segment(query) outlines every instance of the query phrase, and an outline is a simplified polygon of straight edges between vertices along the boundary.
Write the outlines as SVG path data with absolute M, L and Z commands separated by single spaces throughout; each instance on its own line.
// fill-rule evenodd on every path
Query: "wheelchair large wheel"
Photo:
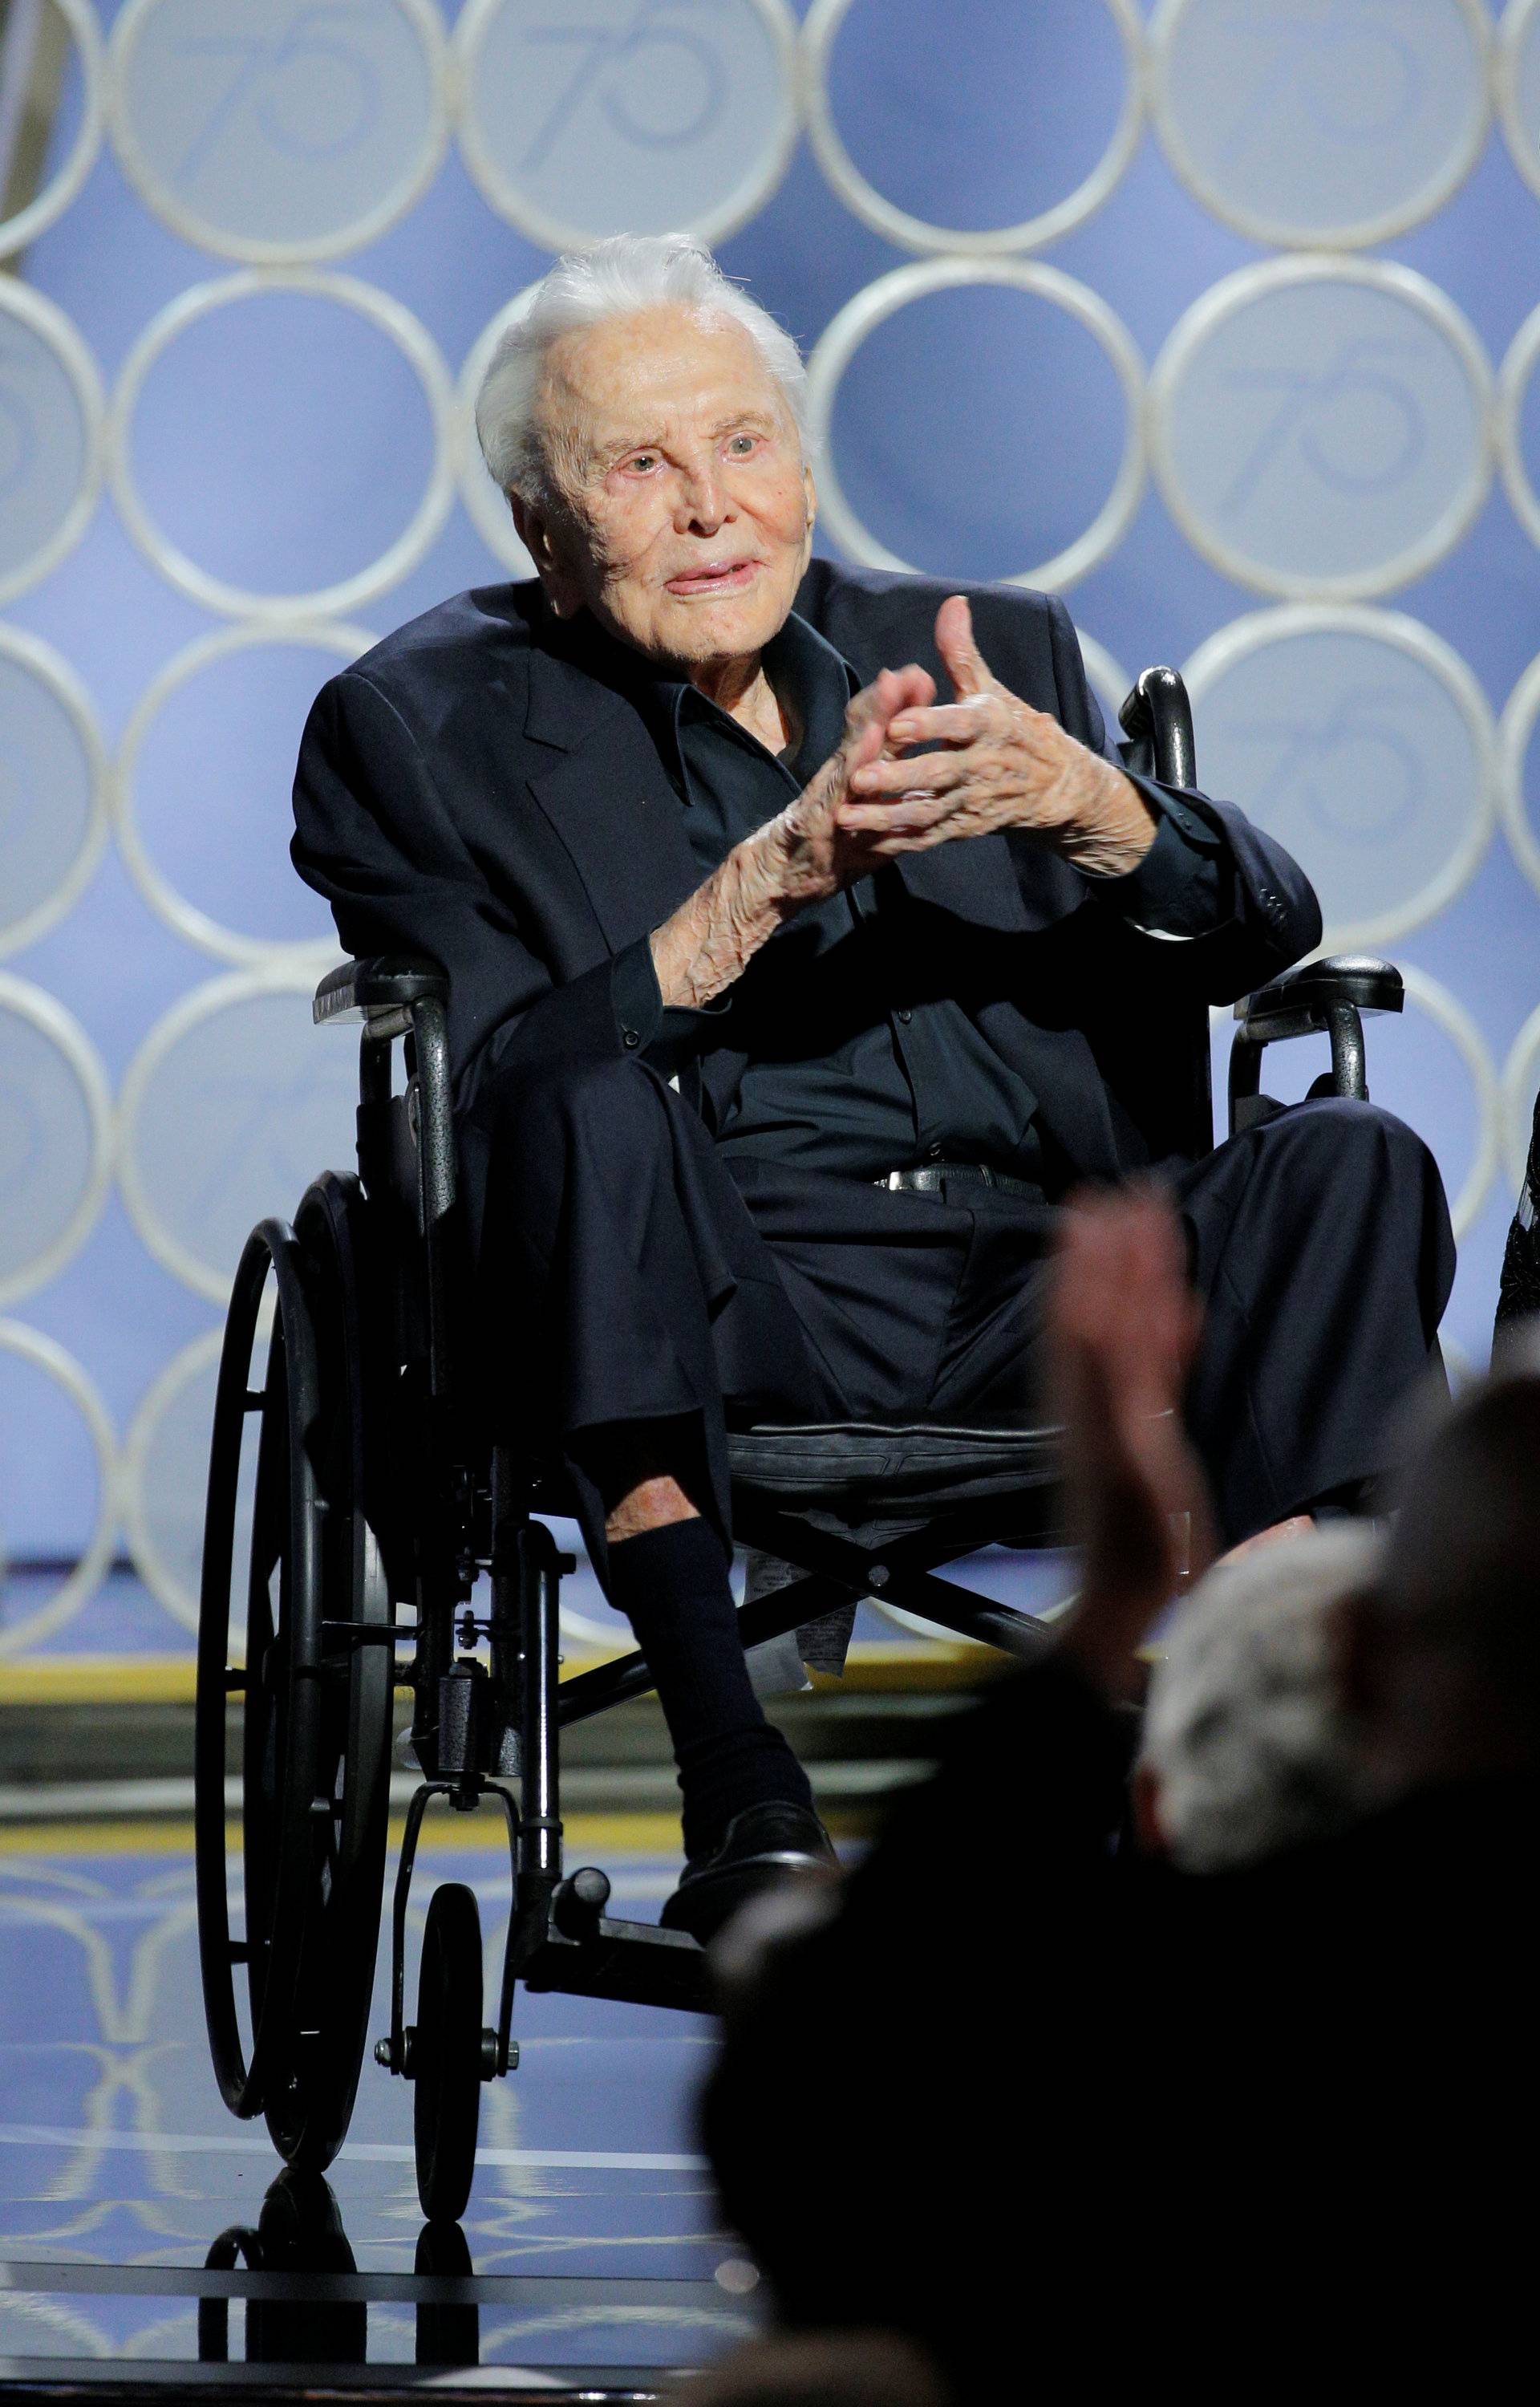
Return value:
M 237 2226 L 223 2230 L 208 2247 L 205 2270 L 229 2272 L 242 2266 L 256 2274 L 296 2274 L 305 2277 L 294 2298 L 276 2284 L 276 2295 L 247 2298 L 245 2362 L 363 2365 L 367 2355 L 367 2308 L 364 2301 L 325 2297 L 326 2276 L 357 2274 L 357 2265 L 331 2189 L 318 2175 L 286 2168 L 265 2195 L 257 2229 Z M 198 2361 L 229 2363 L 229 2299 L 207 2295 L 198 2300 Z
M 444 1884 L 433 1891 L 425 1929 L 420 1970 L 417 2021 L 411 2038 L 409 2063 L 415 2085 L 414 2121 L 418 2193 L 423 2214 L 431 2221 L 456 2222 L 465 2209 L 473 2183 L 484 2069 L 482 1945 L 478 1909 L 473 1890 L 461 1884 Z
M 219 1376 L 205 1538 L 195 1729 L 195 1805 L 199 1930 L 206 2019 L 216 2075 L 226 2102 L 239 2116 L 264 2113 L 276 2148 L 289 2162 L 321 2169 L 346 2134 L 365 2044 L 379 1926 L 388 1812 L 393 1661 L 389 1643 L 360 1643 L 353 1631 L 388 1628 L 392 1617 L 371 1524 L 369 1412 L 382 1389 L 368 1357 L 359 1305 L 368 1226 L 358 1182 L 328 1175 L 306 1193 L 292 1231 L 270 1220 L 252 1232 L 236 1275 Z M 237 1503 L 247 1423 L 258 1420 L 243 1664 L 229 1659 Z M 240 1714 L 245 1939 L 232 1936 L 226 1841 L 227 1707 Z M 269 1278 L 276 1303 L 262 1387 L 250 1385 Z M 236 2003 L 234 1968 L 245 1965 L 251 2038 L 247 2056 Z

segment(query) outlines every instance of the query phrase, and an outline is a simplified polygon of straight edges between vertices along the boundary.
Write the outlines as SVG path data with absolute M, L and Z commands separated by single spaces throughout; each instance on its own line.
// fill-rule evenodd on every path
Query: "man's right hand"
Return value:
M 885 669 L 847 705 L 844 740 L 798 797 L 747 842 L 749 878 L 764 881 L 765 896 L 778 904 L 784 915 L 823 899 L 883 864 L 877 835 L 841 824 L 841 806 L 851 798 L 851 781 L 859 769 L 897 755 L 887 735 L 890 723 L 908 708 L 926 708 L 936 694 L 935 680 L 921 667 L 912 664 L 897 671 Z
M 906 708 L 926 708 L 937 690 L 928 673 L 914 664 L 897 671 L 883 670 L 847 707 L 843 741 L 798 797 L 738 847 L 650 939 L 663 1004 L 699 1009 L 736 981 L 753 956 L 787 919 L 883 864 L 878 836 L 842 825 L 840 815 L 856 768 L 894 755 L 888 740 L 888 725 Z

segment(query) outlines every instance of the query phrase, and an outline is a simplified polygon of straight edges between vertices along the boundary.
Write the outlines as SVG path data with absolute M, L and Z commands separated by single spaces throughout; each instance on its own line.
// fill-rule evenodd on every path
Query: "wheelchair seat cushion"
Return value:
M 803 1503 L 849 1503 L 856 1499 L 936 1506 L 1020 1495 L 1052 1485 L 1057 1474 L 1061 1431 L 1053 1425 L 984 1428 L 925 1422 L 900 1424 L 853 1421 L 795 1424 L 763 1423 L 729 1433 L 728 1457 L 734 1486 Z

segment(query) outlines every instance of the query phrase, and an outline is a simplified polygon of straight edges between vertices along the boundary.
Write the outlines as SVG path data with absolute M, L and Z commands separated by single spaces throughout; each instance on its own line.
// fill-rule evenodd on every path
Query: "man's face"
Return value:
M 549 351 L 538 406 L 548 472 L 560 501 L 547 511 L 514 502 L 516 522 L 537 564 L 551 605 L 565 618 L 585 605 L 610 632 L 652 660 L 692 668 L 750 658 L 779 630 L 789 611 L 811 551 L 813 491 L 787 405 L 746 330 L 730 318 L 669 303 L 563 337 Z

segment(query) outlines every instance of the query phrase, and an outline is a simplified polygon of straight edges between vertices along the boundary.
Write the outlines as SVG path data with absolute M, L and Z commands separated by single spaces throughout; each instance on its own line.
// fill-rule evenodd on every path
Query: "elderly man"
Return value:
M 731 1414 L 826 1419 L 1009 1416 L 1033 1395 L 1044 1240 L 1058 1197 L 1151 1165 L 1171 1011 L 1250 990 L 1318 942 L 1319 911 L 1296 865 L 1232 808 L 1124 775 L 1105 739 L 1066 612 L 1053 598 L 810 566 L 815 497 L 799 434 L 802 366 L 790 338 L 688 239 L 620 237 L 557 262 L 495 353 L 476 407 L 481 444 L 539 576 L 458 597 L 403 629 L 326 686 L 307 724 L 296 783 L 296 865 L 329 900 L 350 949 L 424 951 L 446 966 L 459 1130 L 492 1408 L 510 1430 L 562 1456 L 599 1573 L 644 1648 L 671 1727 L 683 1791 L 686 1873 L 665 1918 L 704 1933 L 776 1863 L 826 1850 L 806 1780 L 749 1685 L 729 1595 L 726 1427 Z M 1201 1161 L 1167 1163 L 1209 1320 L 1189 1407 L 1232 1540 L 1357 1488 L 1378 1467 L 1383 1417 L 1425 1365 L 1452 1271 L 1438 1174 L 1415 1136 L 1381 1113 L 1325 1101 L 1249 1132 Z

